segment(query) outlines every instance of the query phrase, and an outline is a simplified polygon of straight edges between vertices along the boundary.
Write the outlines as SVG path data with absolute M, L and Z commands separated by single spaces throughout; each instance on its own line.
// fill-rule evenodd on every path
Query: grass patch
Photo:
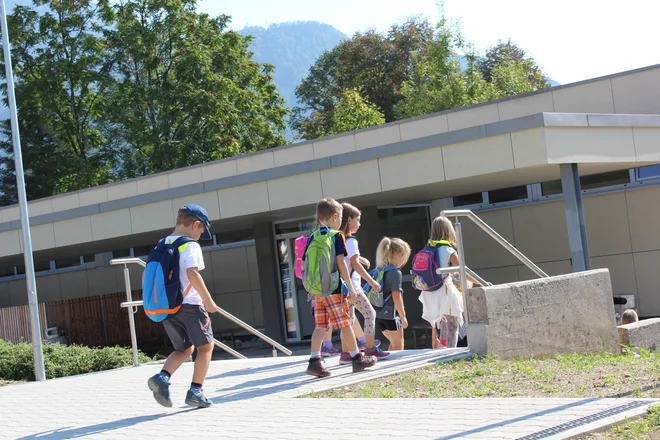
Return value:
M 622 439 L 622 440 L 643 439 L 660 439 L 660 406 L 654 405 L 648 409 L 647 414 L 640 419 L 625 422 L 615 426 L 609 430 L 604 432 L 587 435 L 579 438 L 587 440 Z
M 16 384 L 23 383 L 22 381 L 12 381 L 0 380 L 0 387 L 12 385 Z
M 581 398 L 604 397 L 633 397 L 660 398 L 660 356 L 644 349 L 625 348 L 622 354 L 599 353 L 561 355 L 549 358 L 501 360 L 494 357 L 475 357 L 447 363 L 440 363 L 426 368 L 355 385 L 310 395 L 315 398 L 451 398 L 474 397 L 560 397 Z

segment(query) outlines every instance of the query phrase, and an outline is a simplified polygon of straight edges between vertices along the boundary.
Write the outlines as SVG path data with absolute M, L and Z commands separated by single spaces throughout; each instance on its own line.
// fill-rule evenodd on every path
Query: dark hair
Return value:
M 346 237 L 350 236 L 350 230 L 349 232 L 348 222 L 350 218 L 359 218 L 361 215 L 361 211 L 354 206 L 348 203 L 342 203 L 341 205 L 343 210 L 342 221 L 341 225 L 339 229 L 344 235 Z

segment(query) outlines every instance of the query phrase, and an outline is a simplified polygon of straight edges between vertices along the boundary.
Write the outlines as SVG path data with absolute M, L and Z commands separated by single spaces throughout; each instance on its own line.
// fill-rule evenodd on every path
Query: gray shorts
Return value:
M 177 313 L 166 318 L 163 322 L 166 331 L 176 351 L 184 351 L 192 346 L 198 347 L 208 344 L 213 341 L 213 332 L 210 318 L 207 312 L 202 306 L 187 304 L 183 304 Z

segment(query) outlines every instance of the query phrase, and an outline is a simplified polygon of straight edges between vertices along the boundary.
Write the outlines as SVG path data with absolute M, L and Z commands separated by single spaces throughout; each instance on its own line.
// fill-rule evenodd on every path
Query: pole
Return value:
M 583 205 L 578 165 L 575 163 L 568 163 L 564 164 L 560 164 L 561 179 L 570 251 L 573 270 L 575 272 L 585 271 L 591 268 L 585 219 Z
M 456 222 L 454 226 L 456 235 L 458 250 L 458 256 L 460 267 L 459 273 L 460 275 L 460 280 L 462 291 L 464 312 L 464 316 L 466 323 L 466 327 L 469 327 L 469 314 L 467 297 L 469 289 L 468 289 L 466 268 L 464 247 L 461 224 L 458 218 L 456 218 Z M 468 334 L 468 348 L 469 350 L 470 339 Z
M 133 363 L 134 366 L 139 366 L 139 362 L 137 342 L 135 322 L 134 315 L 138 309 L 135 307 L 127 307 L 128 314 L 132 347 Z M 124 275 L 126 290 L 127 300 L 129 303 L 132 302 L 132 293 L 130 279 L 130 275 L 129 270 L 127 265 L 124 265 Z
M 0 24 L 2 36 L 7 86 L 7 95 L 9 103 L 12 139 L 15 162 L 18 198 L 23 243 L 24 247 L 24 258 L 28 299 L 30 310 L 30 324 L 34 354 L 35 380 L 40 381 L 45 381 L 45 372 L 37 293 L 32 248 L 28 209 L 27 205 L 22 157 L 19 132 L 11 59 L 6 12 L 5 0 L 0 0 Z

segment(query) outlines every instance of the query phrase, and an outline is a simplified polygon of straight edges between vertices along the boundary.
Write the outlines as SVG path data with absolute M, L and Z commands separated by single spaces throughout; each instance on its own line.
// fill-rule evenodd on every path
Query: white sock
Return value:
M 353 358 L 354 357 L 360 353 L 359 349 L 355 349 L 357 350 L 354 350 L 350 352 L 350 356 Z
M 320 357 L 320 352 L 311 352 L 311 356 L 309 356 L 313 359 L 316 358 L 320 358 L 321 356 Z

